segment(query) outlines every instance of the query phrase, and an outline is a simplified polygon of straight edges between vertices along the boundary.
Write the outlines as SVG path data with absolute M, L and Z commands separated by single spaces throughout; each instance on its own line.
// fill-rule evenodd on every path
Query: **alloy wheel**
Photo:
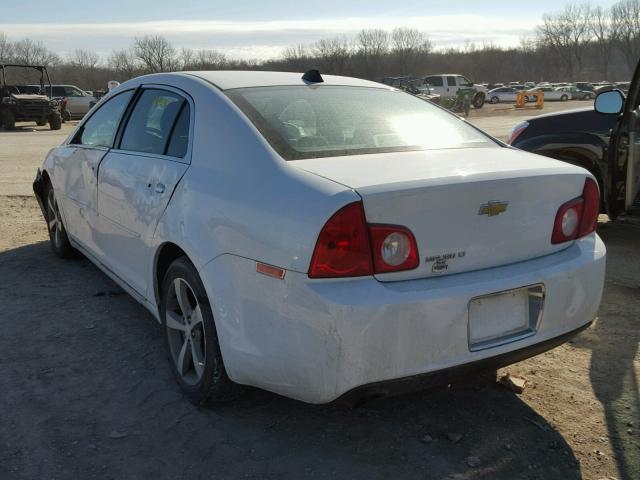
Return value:
M 179 375 L 185 383 L 192 386 L 198 384 L 202 379 L 205 367 L 206 349 L 205 327 L 201 309 L 193 289 L 184 278 L 175 278 L 172 282 L 167 300 L 165 322 L 170 354 Z

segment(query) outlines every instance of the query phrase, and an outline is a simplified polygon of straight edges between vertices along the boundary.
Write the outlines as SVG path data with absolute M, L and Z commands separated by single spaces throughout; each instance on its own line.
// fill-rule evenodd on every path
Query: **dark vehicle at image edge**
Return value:
M 509 143 L 516 148 L 567 162 L 587 169 L 598 179 L 602 200 L 601 211 L 608 214 L 612 220 L 625 212 L 637 215 L 640 210 L 638 195 L 640 183 L 640 62 L 636 68 L 627 98 L 619 89 L 600 92 L 596 98 L 594 107 L 584 108 L 537 116 L 520 123 L 514 127 Z

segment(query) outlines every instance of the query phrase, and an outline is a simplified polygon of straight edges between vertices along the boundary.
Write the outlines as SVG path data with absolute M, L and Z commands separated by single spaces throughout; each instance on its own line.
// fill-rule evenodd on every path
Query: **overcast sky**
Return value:
M 508 3 L 509 8 L 502 7 L 507 2 L 494 2 L 451 0 L 315 0 L 311 2 L 300 0 L 101 0 L 24 0 L 1 2 L 0 30 L 14 40 L 28 37 L 46 42 L 50 49 L 63 55 L 77 48 L 91 49 L 105 55 L 115 49 L 127 47 L 136 35 L 159 34 L 166 36 L 176 47 L 215 48 L 233 57 L 266 59 L 278 56 L 284 47 L 339 35 L 353 35 L 362 28 L 380 28 L 391 29 L 398 26 L 414 27 L 426 32 L 436 47 L 462 46 L 469 41 L 479 44 L 491 42 L 502 46 L 517 45 L 522 37 L 531 36 L 543 13 L 561 9 L 564 2 L 541 0 L 528 4 Z M 610 6 L 615 1 L 590 2 L 594 5 Z

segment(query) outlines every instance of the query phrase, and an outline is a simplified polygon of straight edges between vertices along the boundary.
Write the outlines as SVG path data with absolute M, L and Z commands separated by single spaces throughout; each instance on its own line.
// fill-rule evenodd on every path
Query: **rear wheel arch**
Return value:
M 155 256 L 154 269 L 154 293 L 156 305 L 159 306 L 161 301 L 161 290 L 164 277 L 170 266 L 176 259 L 183 257 L 193 264 L 186 252 L 176 244 L 171 242 L 166 242 L 159 247 Z

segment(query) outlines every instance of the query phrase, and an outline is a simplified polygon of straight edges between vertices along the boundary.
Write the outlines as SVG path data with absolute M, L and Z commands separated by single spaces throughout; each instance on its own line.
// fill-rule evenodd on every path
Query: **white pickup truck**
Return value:
M 474 88 L 477 92 L 473 98 L 473 106 L 480 109 L 484 104 L 487 91 L 486 87 L 474 83 L 462 75 L 456 74 L 436 74 L 434 75 L 429 75 L 424 78 L 424 83 L 430 85 L 432 93 L 439 94 L 443 98 L 455 96 L 460 88 Z

